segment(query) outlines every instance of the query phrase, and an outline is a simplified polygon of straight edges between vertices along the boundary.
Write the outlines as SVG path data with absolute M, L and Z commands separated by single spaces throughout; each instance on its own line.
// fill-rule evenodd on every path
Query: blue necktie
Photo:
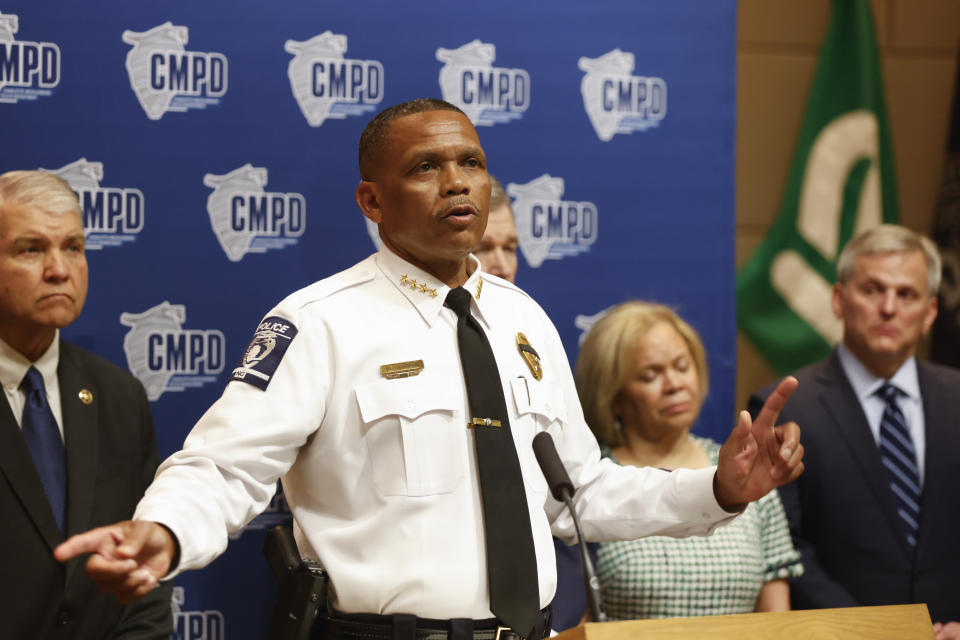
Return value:
M 65 532 L 66 503 L 66 471 L 65 450 L 58 426 L 47 401 L 46 392 L 42 376 L 36 368 L 32 367 L 27 371 L 20 388 L 27 394 L 21 422 L 23 435 L 35 465 L 59 528 L 61 532 Z
M 880 424 L 880 451 L 882 461 L 888 472 L 891 488 L 897 500 L 899 515 L 904 525 L 907 541 L 911 548 L 915 548 L 920 512 L 921 488 L 915 448 L 903 414 L 896 401 L 900 389 L 886 382 L 876 393 L 885 400 L 886 405 Z

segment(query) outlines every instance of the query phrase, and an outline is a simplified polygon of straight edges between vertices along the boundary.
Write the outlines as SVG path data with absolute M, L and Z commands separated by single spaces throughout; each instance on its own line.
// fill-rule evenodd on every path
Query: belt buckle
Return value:
M 526 640 L 525 638 L 511 628 L 506 626 L 498 625 L 496 629 L 495 635 L 493 640 L 506 640 L 507 635 L 501 635 L 504 634 L 513 634 L 520 640 Z

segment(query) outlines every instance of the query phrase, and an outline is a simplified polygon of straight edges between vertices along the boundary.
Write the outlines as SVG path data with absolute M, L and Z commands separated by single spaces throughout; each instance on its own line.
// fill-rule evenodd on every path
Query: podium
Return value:
M 925 604 L 843 608 L 713 616 L 590 623 L 564 631 L 556 636 L 556 640 L 784 640 L 932 640 L 934 636 L 931 619 Z

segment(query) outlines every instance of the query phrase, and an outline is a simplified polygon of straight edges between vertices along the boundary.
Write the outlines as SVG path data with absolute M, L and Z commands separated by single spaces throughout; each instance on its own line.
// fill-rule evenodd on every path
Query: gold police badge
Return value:
M 543 373 L 539 356 L 535 349 L 530 344 L 525 335 L 520 331 L 516 337 L 518 349 L 521 355 L 530 369 L 533 376 L 538 381 L 542 379 Z

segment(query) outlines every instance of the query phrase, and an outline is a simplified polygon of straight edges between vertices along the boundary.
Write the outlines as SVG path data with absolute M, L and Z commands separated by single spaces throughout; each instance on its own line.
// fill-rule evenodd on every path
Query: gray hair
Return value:
M 51 214 L 73 213 L 82 219 L 82 210 L 75 192 L 65 180 L 48 172 L 35 170 L 11 171 L 0 175 L 0 209 L 10 204 L 16 204 L 41 210 Z
M 932 240 L 905 227 L 892 224 L 883 224 L 864 232 L 851 239 L 842 250 L 837 263 L 837 277 L 840 284 L 845 284 L 852 275 L 857 257 L 894 253 L 911 253 L 918 250 L 922 252 L 927 268 L 927 293 L 930 298 L 936 296 L 939 290 L 942 274 L 942 264 L 939 252 Z

